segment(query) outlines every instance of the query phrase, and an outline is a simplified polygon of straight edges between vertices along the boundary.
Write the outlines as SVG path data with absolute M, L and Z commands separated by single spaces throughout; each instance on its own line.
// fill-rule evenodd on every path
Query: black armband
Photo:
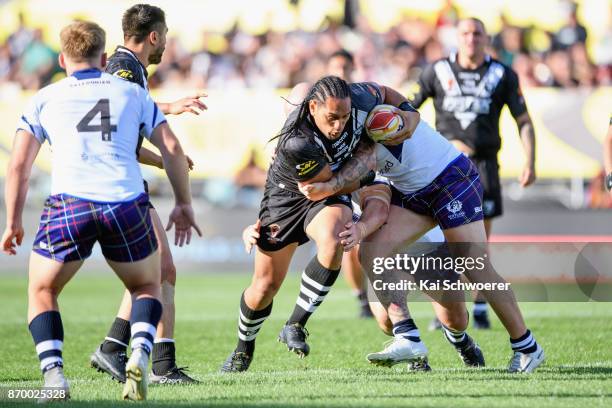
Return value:
M 399 109 L 403 111 L 414 112 L 419 112 L 407 101 L 403 101 L 398 107 Z
M 359 183 L 359 187 L 361 188 L 368 185 L 372 184 L 374 182 L 376 174 L 373 170 L 370 170 L 366 175 L 360 178 Z

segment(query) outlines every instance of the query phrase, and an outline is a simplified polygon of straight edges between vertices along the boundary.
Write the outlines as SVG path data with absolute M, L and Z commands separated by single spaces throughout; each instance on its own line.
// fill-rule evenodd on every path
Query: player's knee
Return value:
M 262 277 L 264 278 L 259 278 L 251 285 L 255 293 L 261 301 L 269 299 L 274 297 L 280 288 L 281 283 L 276 281 L 271 277 Z
M 57 298 L 61 290 L 59 287 L 44 285 L 36 285 L 34 286 L 30 286 L 28 292 L 29 292 L 29 296 L 38 299 L 53 299 Z
M 331 231 L 329 233 L 325 233 L 318 237 L 316 241 L 317 247 L 317 251 L 319 259 L 333 259 L 337 257 L 342 254 L 342 246 L 340 242 L 341 240 L 339 236 Z

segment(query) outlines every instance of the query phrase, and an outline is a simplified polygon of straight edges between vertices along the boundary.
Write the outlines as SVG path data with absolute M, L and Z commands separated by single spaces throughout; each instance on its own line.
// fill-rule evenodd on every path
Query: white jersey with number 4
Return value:
M 118 202 L 132 200 L 144 192 L 142 175 L 137 160 L 136 150 L 139 144 L 139 135 L 150 138 L 154 129 L 166 120 L 147 92 L 139 86 L 95 69 L 89 69 L 76 72 L 72 75 L 39 91 L 29 103 L 22 117 L 18 128 L 30 132 L 42 145 L 46 140 L 52 148 L 52 183 L 51 194 L 67 194 L 88 200 L 104 202 Z

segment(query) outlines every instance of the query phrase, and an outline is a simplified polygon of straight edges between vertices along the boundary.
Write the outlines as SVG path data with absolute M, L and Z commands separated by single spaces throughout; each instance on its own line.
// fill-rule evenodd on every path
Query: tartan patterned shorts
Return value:
M 91 255 L 94 244 L 99 241 L 105 259 L 117 262 L 133 262 L 146 258 L 156 250 L 158 245 L 149 212 L 150 208 L 148 194 L 142 194 L 133 200 L 125 202 L 111 203 L 94 202 L 65 194 L 50 195 L 45 203 L 36 237 L 34 241 L 33 251 L 41 255 L 59 262 L 67 262 L 87 259 Z
M 442 229 L 449 229 L 484 219 L 483 214 L 482 202 L 483 190 L 480 180 L 478 171 L 470 159 L 461 154 L 454 160 L 427 186 L 415 192 L 409 193 L 403 193 L 392 186 L 392 204 L 415 212 L 419 214 L 431 216 L 439 224 Z

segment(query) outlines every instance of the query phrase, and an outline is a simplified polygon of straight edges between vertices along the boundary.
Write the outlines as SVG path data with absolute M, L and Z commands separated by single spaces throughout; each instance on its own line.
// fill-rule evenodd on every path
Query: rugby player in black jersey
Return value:
M 158 7 L 144 4 L 136 4 L 123 13 L 122 26 L 124 34 L 124 45 L 116 48 L 114 53 L 107 61 L 106 72 L 148 89 L 146 66 L 160 63 L 165 48 L 167 29 L 164 11 Z M 185 373 L 184 369 L 177 366 L 174 338 L 175 315 L 174 292 L 176 281 L 176 270 L 164 228 L 155 208 L 150 203 L 150 212 L 160 249 L 163 314 L 158 325 L 152 353 L 152 372 L 150 382 L 164 384 L 190 383 L 196 381 Z M 117 315 L 104 341 L 92 355 L 90 360 L 93 367 L 110 375 L 121 382 L 125 382 L 125 368 L 127 344 L 130 338 L 130 316 L 132 301 L 130 293 L 126 291 Z M 155 103 L 164 114 L 178 114 L 189 112 L 197 115 L 207 107 L 199 99 L 206 95 L 200 91 L 191 96 L 169 103 Z M 164 165 L 161 156 L 139 145 L 138 150 L 138 161 L 142 164 L 151 165 L 163 169 Z M 189 169 L 193 169 L 193 162 L 187 157 Z M 149 190 L 145 181 L 145 192 Z
M 405 128 L 388 143 L 397 144 L 410 137 L 420 119 L 419 115 L 397 91 L 372 83 L 348 84 L 338 77 L 328 76 L 316 82 L 310 89 L 300 106 L 291 113 L 279 135 L 275 158 L 269 170 L 259 216 L 261 225 L 255 257 L 254 277 L 251 284 L 241 295 L 238 331 L 238 344 L 220 369 L 225 372 L 247 371 L 253 357 L 256 337 L 264 322 L 271 312 L 273 299 L 284 279 L 295 249 L 312 238 L 316 242 L 317 254 L 303 271 L 300 292 L 294 310 L 279 335 L 279 340 L 301 357 L 308 355 L 307 332 L 304 326 L 310 316 L 322 302 L 337 278 L 341 263 L 342 251 L 339 234 L 352 217 L 351 199 L 348 194 L 341 194 L 318 201 L 310 201 L 299 191 L 299 186 L 314 182 L 327 180 L 351 158 L 367 154 L 369 142 L 364 133 L 364 122 L 371 109 L 382 103 L 398 106 L 405 124 Z
M 483 212 L 487 237 L 490 236 L 492 219 L 502 215 L 502 199 L 497 156 L 501 143 L 499 128 L 499 121 L 502 108 L 507 105 L 518 126 L 525 154 L 525 164 L 519 182 L 524 188 L 535 182 L 535 139 L 533 126 L 523 97 L 520 90 L 518 77 L 513 70 L 487 55 L 485 49 L 488 43 L 488 37 L 483 22 L 475 18 L 468 18 L 458 21 L 458 50 L 446 58 L 437 61 L 425 68 L 418 81 L 418 89 L 412 99 L 412 104 L 418 109 L 428 97 L 433 99 L 436 115 L 436 129 L 460 150 L 470 157 L 478 169 L 484 191 L 483 204 Z M 477 294 L 474 308 L 474 325 L 478 328 L 490 328 L 490 323 L 488 317 L 486 304 L 482 295 Z M 439 328 L 439 322 L 433 321 L 431 328 Z

